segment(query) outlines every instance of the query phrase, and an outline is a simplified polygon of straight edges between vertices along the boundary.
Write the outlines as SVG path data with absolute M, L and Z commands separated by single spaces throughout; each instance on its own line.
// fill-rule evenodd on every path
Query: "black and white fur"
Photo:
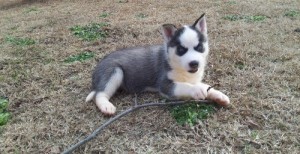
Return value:
M 198 100 L 201 99 L 209 99 L 225 106 L 230 103 L 229 98 L 221 92 L 212 88 L 208 85 L 201 82 L 203 77 L 209 51 L 206 21 L 204 14 L 191 26 L 185 26 L 178 29 L 173 24 L 166 24 L 162 26 L 162 31 L 164 39 L 164 45 L 159 45 L 130 48 L 113 52 L 102 59 L 95 69 L 92 79 L 92 92 L 86 97 L 86 102 L 91 101 L 94 97 L 97 106 L 103 113 L 111 115 L 116 112 L 116 108 L 109 100 L 117 90 L 117 89 L 122 88 L 131 93 L 138 93 L 144 91 L 156 91 L 169 98 L 189 98 Z

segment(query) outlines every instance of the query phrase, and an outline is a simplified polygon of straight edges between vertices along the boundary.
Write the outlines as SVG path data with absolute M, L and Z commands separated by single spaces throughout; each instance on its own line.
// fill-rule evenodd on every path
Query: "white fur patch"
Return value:
M 90 101 L 95 97 L 96 91 L 94 91 L 90 92 L 90 93 L 86 98 L 85 102 L 89 102 Z
M 203 99 L 205 99 L 206 98 L 208 94 L 207 95 L 207 90 L 209 86 L 205 84 L 201 83 L 195 84 L 195 85 L 187 83 L 181 82 L 175 82 L 174 95 L 177 97 L 183 97 L 192 98 L 196 100 Z
M 211 100 L 212 100 L 220 105 L 224 106 L 228 106 L 230 103 L 229 97 L 223 93 L 219 91 L 214 89 L 210 89 L 208 93 L 208 94 L 207 98 Z
M 193 85 L 188 83 L 180 82 L 175 82 L 174 85 L 175 83 L 174 94 L 175 96 L 180 98 L 185 97 L 191 97 L 192 89 Z
M 183 67 L 181 61 L 181 57 L 177 55 L 176 54 L 176 48 L 169 48 L 168 57 L 169 55 L 169 63 L 172 69 L 172 70 L 168 72 L 168 78 L 176 82 L 185 82 L 192 83 L 192 84 L 196 83 L 200 81 L 198 78 L 199 78 L 198 74 L 200 73 L 200 69 L 199 71 L 193 74 L 189 73 L 188 70 Z
M 203 46 L 205 50 L 203 53 L 194 50 L 194 47 L 198 45 L 199 41 L 199 39 L 197 33 L 193 30 L 187 26 L 184 26 L 185 29 L 183 33 L 180 37 L 179 39 L 182 46 L 188 49 L 187 53 L 179 57 L 176 53 L 176 47 L 170 48 L 169 48 L 168 52 L 169 62 L 172 69 L 168 74 L 168 78 L 174 81 L 179 82 L 187 82 L 193 84 L 199 83 L 202 79 L 204 74 L 204 70 L 206 65 L 206 58 L 208 54 L 209 50 L 208 46 L 208 42 L 203 42 Z M 190 68 L 189 63 L 193 61 L 195 61 L 199 62 L 199 67 L 197 72 L 195 73 L 191 73 L 187 72 L 192 68 Z
M 199 62 L 199 66 L 203 68 L 206 64 L 206 58 L 208 54 L 208 43 L 206 42 L 199 42 L 199 39 L 197 34 L 196 31 L 186 26 L 185 25 L 185 29 L 183 33 L 180 37 L 179 39 L 182 46 L 188 49 L 187 53 L 186 53 L 182 56 L 180 56 L 180 62 L 183 67 L 185 70 L 189 70 L 190 68 L 189 63 L 193 61 L 195 61 Z M 202 46 L 206 48 L 205 52 L 201 53 L 197 51 L 194 50 L 194 47 L 198 45 L 199 43 L 203 43 Z
M 109 97 L 108 99 L 113 95 L 120 86 L 122 82 L 123 78 L 124 75 L 122 70 L 120 68 L 116 68 L 115 71 L 116 71 L 112 76 L 108 82 L 107 81 L 106 87 L 104 91 L 107 95 Z
M 116 108 L 109 100 L 116 91 L 120 86 L 122 82 L 123 78 L 123 72 L 120 68 L 116 68 L 115 72 L 111 77 L 109 81 L 107 82 L 106 87 L 103 91 L 97 93 L 95 98 L 96 104 L 101 111 L 102 112 L 105 114 L 107 114 L 111 115 L 115 113 L 116 109 Z M 89 98 L 90 94 L 87 98 Z
M 196 31 L 193 30 L 187 26 L 184 26 L 184 30 L 183 34 L 181 34 L 179 39 L 181 43 L 181 45 L 182 45 L 187 48 L 193 47 L 192 48 L 198 45 L 199 41 L 198 40 L 198 36 L 196 32 Z
M 110 101 L 109 103 L 109 99 L 106 93 L 102 92 L 98 92 L 100 93 L 97 93 L 96 98 L 95 97 L 97 107 L 99 108 L 102 113 L 111 115 L 115 113 L 116 112 L 116 108 Z
M 185 70 L 184 70 L 173 68 L 169 73 L 168 71 L 167 77 L 168 75 L 168 79 L 169 79 L 176 82 L 184 82 L 192 84 L 195 84 L 201 82 L 203 76 L 203 72 L 205 71 L 199 69 L 198 72 L 194 73 L 190 73 Z

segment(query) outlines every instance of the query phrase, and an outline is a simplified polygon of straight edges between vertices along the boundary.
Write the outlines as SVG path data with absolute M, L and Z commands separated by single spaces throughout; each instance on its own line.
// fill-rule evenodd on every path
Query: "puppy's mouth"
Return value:
M 192 69 L 187 72 L 191 73 L 196 73 L 198 70 L 198 68 L 194 68 L 196 69 Z

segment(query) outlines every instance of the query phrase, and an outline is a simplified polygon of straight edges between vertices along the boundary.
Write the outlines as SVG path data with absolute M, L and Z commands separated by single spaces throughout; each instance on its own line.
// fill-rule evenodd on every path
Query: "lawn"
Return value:
M 91 74 L 97 62 L 110 52 L 121 48 L 162 43 L 163 39 L 159 31 L 162 24 L 171 23 L 179 26 L 193 23 L 202 13 L 206 13 L 210 48 L 210 53 L 204 81 L 222 91 L 230 97 L 232 104 L 226 108 L 215 105 L 200 105 L 169 107 L 152 107 L 139 110 L 115 122 L 94 139 L 76 150 L 75 153 L 289 153 L 293 154 L 300 153 L 300 4 L 299 0 L 267 0 L 242 1 L 238 0 L 204 0 L 194 1 L 126 0 L 79 1 L 37 0 L 12 0 L 0 2 L 0 123 L 0 153 L 61 153 L 71 145 L 84 138 L 110 118 L 100 113 L 94 103 L 85 103 L 85 97 L 90 93 Z M 110 100 L 117 106 L 117 114 L 131 107 L 137 96 L 120 91 Z M 165 99 L 154 93 L 137 94 L 138 103 L 161 101 Z M 182 117 L 187 117 L 186 123 Z

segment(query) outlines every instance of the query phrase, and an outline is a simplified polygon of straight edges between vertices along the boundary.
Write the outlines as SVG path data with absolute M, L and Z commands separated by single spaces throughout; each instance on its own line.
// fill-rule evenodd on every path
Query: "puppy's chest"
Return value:
M 201 82 L 203 74 L 203 71 L 200 72 L 200 71 L 196 73 L 190 73 L 183 71 L 178 71 L 170 70 L 172 71 L 168 72 L 168 78 L 173 81 L 176 82 L 185 82 L 189 83 L 194 84 Z

